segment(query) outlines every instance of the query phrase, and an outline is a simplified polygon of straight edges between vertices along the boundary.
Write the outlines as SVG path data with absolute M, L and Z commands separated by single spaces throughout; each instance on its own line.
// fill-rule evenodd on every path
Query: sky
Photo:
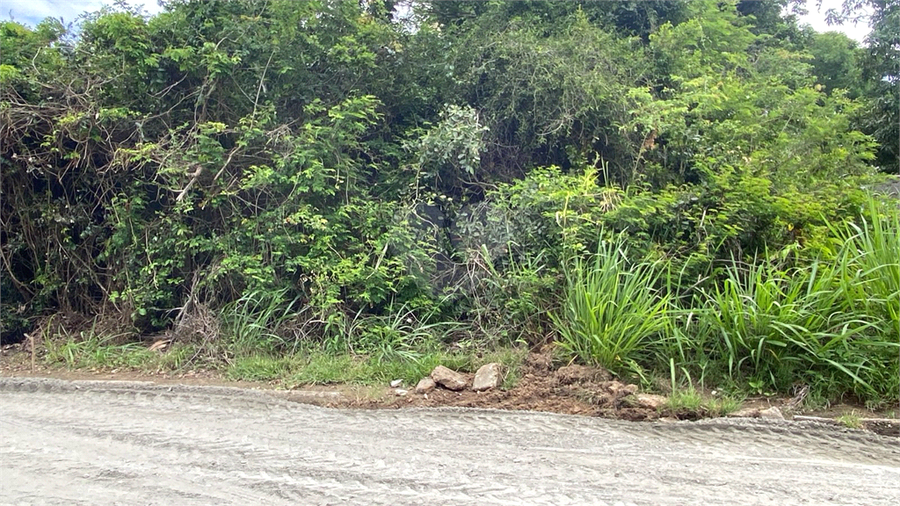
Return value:
M 800 17 L 800 22 L 811 25 L 817 32 L 834 31 L 840 31 L 846 34 L 851 38 L 860 42 L 864 40 L 869 31 L 868 27 L 864 22 L 856 25 L 851 23 L 846 25 L 838 26 L 829 26 L 825 21 L 825 12 L 832 8 L 840 11 L 842 0 L 822 0 L 822 4 L 821 11 L 817 6 L 817 0 L 806 0 L 806 7 L 808 14 Z
M 114 0 L 0 0 L 0 20 L 14 20 L 26 25 L 32 26 L 39 22 L 47 17 L 63 18 L 64 23 L 73 22 L 81 13 L 97 11 L 103 6 L 112 4 Z M 153 14 L 163 10 L 158 5 L 156 0 L 127 0 L 126 3 L 135 6 L 142 5 L 148 13 Z
M 96 0 L 0 0 L 0 18 L 5 20 L 12 19 L 21 23 L 32 26 L 46 17 L 62 17 L 64 22 L 68 23 L 75 20 L 78 15 L 86 11 L 95 11 L 112 1 Z M 822 0 L 821 10 L 817 6 L 817 0 L 806 0 L 808 14 L 801 17 L 801 22 L 810 24 L 816 31 L 842 31 L 855 40 L 862 42 L 868 31 L 866 24 L 837 26 L 828 26 L 825 22 L 825 11 L 830 8 L 839 8 L 843 0 Z M 153 14 L 161 10 L 156 0 L 125 0 L 132 5 L 142 5 L 148 13 Z

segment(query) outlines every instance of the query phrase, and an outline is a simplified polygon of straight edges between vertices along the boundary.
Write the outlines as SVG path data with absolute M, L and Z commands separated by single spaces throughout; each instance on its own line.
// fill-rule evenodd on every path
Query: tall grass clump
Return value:
M 379 362 L 402 361 L 415 361 L 436 349 L 443 336 L 461 327 L 458 323 L 440 321 L 429 323 L 433 318 L 431 314 L 426 314 L 420 319 L 416 312 L 404 304 L 397 309 L 392 306 L 388 308 L 386 315 L 380 316 L 357 317 L 358 324 L 353 326 L 352 332 L 348 335 L 349 351 L 357 355 L 366 355 Z
M 651 339 L 662 334 L 668 327 L 669 296 L 657 289 L 662 273 L 656 264 L 644 262 L 632 264 L 627 257 L 623 239 L 620 235 L 616 240 L 600 242 L 596 253 L 590 259 L 572 258 L 565 267 L 566 286 L 560 310 L 551 314 L 553 325 L 559 337 L 560 346 L 585 362 L 602 366 L 616 372 L 630 371 L 639 372 L 641 363 L 646 361 L 652 353 Z
M 710 361 L 719 363 L 731 379 L 746 382 L 753 388 L 769 391 L 789 391 L 792 385 L 800 381 L 819 385 L 856 383 L 867 391 L 873 387 L 859 376 L 868 363 L 859 352 L 859 340 L 871 327 L 870 319 L 840 310 L 841 294 L 837 289 L 836 269 L 816 262 L 806 269 L 781 270 L 772 261 L 762 260 L 747 266 L 735 263 L 727 268 L 725 278 L 721 285 L 701 292 L 697 302 L 699 318 L 696 326 L 699 349 L 711 354 Z
M 259 291 L 246 294 L 239 299 L 224 306 L 218 314 L 225 341 L 225 354 L 238 356 L 262 353 L 272 353 L 287 344 L 281 332 L 283 326 L 296 316 L 296 299 L 288 303 L 284 302 L 285 289 L 271 292 Z
M 835 398 L 850 394 L 871 404 L 895 401 L 898 395 L 898 353 L 900 349 L 900 327 L 897 322 L 900 308 L 900 244 L 897 215 L 881 216 L 873 200 L 860 223 L 831 228 L 840 245 L 832 259 L 814 261 L 802 267 L 784 268 L 766 258 L 747 265 L 734 260 L 725 270 L 724 279 L 711 288 L 700 290 L 676 330 L 681 352 L 679 359 L 691 364 L 713 365 L 719 376 L 759 391 L 788 392 L 799 383 L 810 385 L 819 398 Z
M 900 211 L 893 202 L 882 209 L 877 200 L 869 198 L 860 224 L 851 223 L 842 227 L 831 226 L 831 230 L 842 244 L 836 259 L 840 272 L 845 307 L 850 310 L 866 312 L 877 318 L 880 329 L 887 339 L 896 342 L 900 337 Z
M 867 316 L 873 328 L 868 337 L 871 350 L 868 359 L 872 366 L 866 371 L 872 383 L 880 386 L 877 390 L 885 400 L 893 402 L 900 396 L 900 295 L 900 210 L 895 199 L 882 203 L 870 196 L 859 224 L 847 224 L 843 228 L 831 226 L 834 234 L 843 244 L 836 258 L 837 268 L 840 272 L 842 301 L 843 309 Z

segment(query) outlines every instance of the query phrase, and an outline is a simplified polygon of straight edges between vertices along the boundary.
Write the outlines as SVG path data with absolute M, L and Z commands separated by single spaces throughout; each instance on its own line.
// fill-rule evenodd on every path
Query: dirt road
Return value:
M 296 403 L 273 393 L 218 387 L 189 387 L 129 383 L 0 378 L 0 504 L 252 505 L 263 504 L 440 504 L 444 505 L 493 504 L 527 505 L 534 504 L 825 504 L 900 505 L 900 444 L 897 439 L 812 425 L 719 420 L 702 423 L 641 424 L 552 414 L 471 410 L 333 410 Z

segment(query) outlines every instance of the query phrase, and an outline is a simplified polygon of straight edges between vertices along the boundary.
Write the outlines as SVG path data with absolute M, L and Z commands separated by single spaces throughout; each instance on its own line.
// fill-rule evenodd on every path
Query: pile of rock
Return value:
M 419 381 L 414 390 L 415 394 L 426 395 L 438 387 L 457 392 L 470 388 L 476 392 L 486 391 L 491 389 L 498 388 L 502 380 L 503 367 L 498 363 L 488 363 L 479 368 L 470 384 L 470 380 L 468 375 L 455 371 L 444 366 L 437 366 L 430 375 L 423 378 Z M 407 391 L 398 389 L 398 395 L 405 395 Z M 392 387 L 396 385 L 392 381 Z

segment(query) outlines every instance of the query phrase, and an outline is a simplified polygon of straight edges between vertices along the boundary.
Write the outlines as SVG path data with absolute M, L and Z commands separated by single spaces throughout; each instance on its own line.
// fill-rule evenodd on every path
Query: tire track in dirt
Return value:
M 726 421 L 666 424 L 630 423 L 553 414 L 454 409 L 369 411 L 328 409 L 293 403 L 274 393 L 219 387 L 185 387 L 147 384 L 0 378 L 0 463 L 0 504 L 499 504 L 793 504 L 895 504 L 900 502 L 900 448 L 895 439 L 827 427 Z

